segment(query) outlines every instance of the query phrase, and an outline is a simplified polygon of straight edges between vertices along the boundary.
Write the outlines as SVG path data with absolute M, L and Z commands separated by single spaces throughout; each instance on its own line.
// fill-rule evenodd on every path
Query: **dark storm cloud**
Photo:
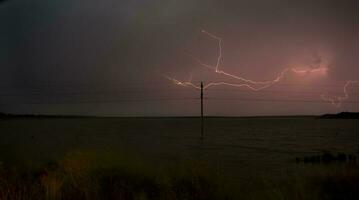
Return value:
M 1 67 L 0 72 L 1 84 L 10 86 L 2 90 L 24 93 L 35 90 L 28 85 L 43 85 L 49 82 L 56 85 L 70 85 L 72 90 L 79 92 L 86 92 L 93 87 L 118 90 L 136 87 L 150 88 L 151 84 L 139 84 L 143 82 L 166 82 L 156 72 L 168 73 L 186 79 L 189 72 L 198 70 L 193 62 L 185 55 L 187 51 L 209 62 L 215 62 L 216 51 L 214 42 L 200 35 L 200 30 L 205 29 L 224 38 L 224 63 L 226 70 L 255 79 L 272 79 L 284 66 L 294 62 L 308 65 L 314 67 L 325 61 L 327 55 L 330 59 L 330 77 L 334 80 L 358 79 L 358 70 L 359 44 L 358 33 L 359 16 L 357 12 L 359 5 L 358 1 L 343 1 L 325 0 L 311 1 L 257 0 L 247 1 L 183 0 L 125 1 L 107 0 L 64 0 L 60 1 L 50 0 L 12 0 L 0 5 L 1 38 L 0 61 Z M 151 106 L 145 105 L 130 107 L 127 112 L 151 114 L 163 114 L 175 112 L 170 106 L 164 106 L 160 104 Z M 189 111 L 182 113 L 183 108 L 179 105 L 178 114 L 193 114 Z M 22 101 L 32 101 L 33 97 L 24 95 Z M 154 97 L 153 92 L 144 92 L 144 97 Z M 213 113 L 220 113 L 220 107 L 214 106 Z M 322 107 L 312 112 L 321 112 L 328 107 Z M 52 90 L 68 90 L 61 87 L 56 87 Z M 243 110 L 248 114 L 260 112 Z M 46 96 L 46 88 L 44 101 L 51 97 Z M 77 97 L 68 98 L 75 102 Z M 302 109 L 291 111 L 300 113 Z M 267 113 L 276 113 L 269 109 Z M 91 85 L 84 88 L 83 84 Z M 164 87 L 155 85 L 155 88 Z

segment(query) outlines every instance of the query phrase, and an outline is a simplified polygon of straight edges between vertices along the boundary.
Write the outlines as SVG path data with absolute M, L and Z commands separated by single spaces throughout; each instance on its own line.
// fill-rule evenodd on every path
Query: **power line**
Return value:
M 52 105 L 79 104 L 93 104 L 112 103 L 122 103 L 126 102 L 130 103 L 135 102 L 153 102 L 172 101 L 180 101 L 193 100 L 197 100 L 200 98 L 160 98 L 156 99 L 126 99 L 106 100 L 90 100 L 86 101 L 68 102 L 18 102 L 4 103 L 0 103 L 0 105 L 20 104 L 27 105 Z
M 0 84 L 0 88 L 3 87 L 75 87 L 99 87 L 120 86 L 129 86 L 127 85 L 136 86 L 143 86 L 154 85 L 158 86 L 169 85 L 166 81 L 151 81 L 137 82 L 133 81 L 135 82 L 109 83 L 63 83 L 59 84 L 53 83 L 41 83 L 35 84 L 37 83 L 19 84 Z M 295 86 L 314 87 L 312 86 L 319 87 L 344 87 L 342 86 L 346 83 L 339 83 L 335 84 L 320 84 L 310 85 L 302 83 L 283 83 L 277 84 L 275 85 L 280 87 L 284 86 L 291 86 L 289 87 Z M 353 85 L 350 87 L 359 87 L 358 83 L 357 85 Z M 214 81 L 212 80 L 204 80 L 204 82 Z M 200 83 L 200 81 L 197 82 Z
M 262 102 L 276 102 L 293 103 L 328 103 L 323 101 L 317 100 L 306 100 L 288 99 L 284 100 L 278 99 L 266 99 L 248 98 L 216 98 L 210 97 L 205 99 L 208 99 L 206 100 L 223 101 L 245 101 Z M 358 104 L 359 102 L 359 101 L 345 101 L 345 103 L 356 104 Z
M 146 93 L 183 93 L 192 93 L 197 90 L 190 90 L 178 89 L 174 90 L 170 89 L 155 89 L 153 90 L 125 90 L 103 91 L 83 91 L 79 92 L 77 91 L 58 91 L 60 90 L 52 91 L 44 91 L 40 92 L 38 91 L 34 92 L 28 91 L 16 93 L 0 93 L 0 96 L 4 97 L 9 96 L 23 96 L 28 95 L 32 96 L 55 95 L 112 95 L 129 94 Z M 212 89 L 208 91 L 211 91 L 229 93 L 235 94 L 240 93 L 263 94 L 261 93 L 284 94 L 307 94 L 320 95 L 324 92 L 306 91 L 302 91 L 280 90 L 264 90 L 259 93 L 248 90 L 244 90 L 236 89 L 238 90 L 218 89 Z M 342 92 L 329 92 L 330 94 L 337 95 L 342 95 Z M 359 93 L 350 93 L 350 95 L 359 95 Z
M 24 104 L 25 105 L 38 105 L 69 104 L 91 104 L 114 103 L 122 103 L 126 102 L 130 103 L 135 102 L 155 102 L 178 101 L 191 101 L 198 100 L 201 98 L 154 98 L 150 99 L 126 99 L 104 100 L 90 100 L 71 102 L 18 102 L 4 103 L 0 103 L 2 105 Z M 239 101 L 262 102 L 272 102 L 293 103 L 326 103 L 326 102 L 318 100 L 310 100 L 288 99 L 270 99 L 250 98 L 220 98 L 208 97 L 203 99 L 213 101 Z M 347 101 L 344 103 L 355 104 L 359 104 L 359 101 Z
M 307 91 L 301 91 L 283 90 L 263 90 L 259 93 L 255 91 L 247 90 L 229 90 L 213 89 L 209 91 L 213 91 L 223 92 L 227 93 L 232 92 L 233 94 L 236 93 L 249 93 L 254 94 L 269 93 L 273 93 L 278 94 L 282 93 L 287 94 L 308 94 L 319 95 L 323 94 L 323 92 Z M 329 92 L 330 94 L 337 95 L 343 95 L 343 92 Z M 359 93 L 350 93 L 350 95 L 359 95 Z

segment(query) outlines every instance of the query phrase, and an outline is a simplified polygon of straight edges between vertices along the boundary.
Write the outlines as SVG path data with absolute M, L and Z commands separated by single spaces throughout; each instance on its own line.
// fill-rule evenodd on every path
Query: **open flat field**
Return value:
M 245 181 L 252 177 L 265 176 L 269 174 L 273 177 L 284 173 L 291 174 L 299 165 L 295 162 L 296 157 L 310 156 L 326 151 L 357 154 L 359 150 L 359 120 L 323 119 L 312 117 L 257 117 L 252 118 L 206 118 L 204 140 L 200 136 L 200 118 L 34 118 L 0 119 L 0 161 L 4 164 L 25 164 L 34 166 L 60 158 L 69 153 L 74 152 L 99 151 L 110 151 L 125 154 L 135 155 L 151 165 L 159 166 L 172 165 L 187 160 L 203 161 L 215 169 L 217 173 L 232 181 Z

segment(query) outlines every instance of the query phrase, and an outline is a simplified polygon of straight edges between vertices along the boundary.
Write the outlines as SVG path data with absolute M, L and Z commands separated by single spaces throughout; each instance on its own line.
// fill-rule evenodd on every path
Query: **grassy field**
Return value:
M 358 196 L 350 187 L 359 186 L 358 169 L 355 162 L 346 163 L 314 164 L 297 163 L 296 159 L 320 154 L 324 151 L 357 155 L 359 151 L 359 120 L 321 119 L 310 117 L 263 117 L 261 118 L 206 118 L 205 123 L 205 135 L 202 141 L 200 135 L 200 119 L 196 118 L 36 118 L 0 119 L 0 166 L 1 172 L 0 199 L 66 199 L 155 199 L 312 199 L 350 199 Z M 17 189 L 16 185 L 23 185 Z

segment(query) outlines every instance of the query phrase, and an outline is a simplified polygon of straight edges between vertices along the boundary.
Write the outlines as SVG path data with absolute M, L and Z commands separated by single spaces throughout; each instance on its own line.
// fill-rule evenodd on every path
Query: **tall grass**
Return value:
M 214 199 L 359 199 L 358 185 L 359 181 L 359 170 L 355 164 L 338 166 L 334 167 L 299 165 L 296 175 L 289 174 L 274 178 L 270 176 L 254 179 L 248 182 L 233 184 L 228 182 L 204 163 L 195 160 L 179 162 L 176 167 L 155 167 L 132 155 L 113 153 L 108 151 L 98 152 L 76 152 L 67 155 L 63 158 L 40 167 L 0 166 L 0 200 L 7 200 L 43 200 L 72 199 L 76 200 L 87 199 L 121 199 L 125 200 L 160 199 L 197 199 L 201 200 Z
M 126 156 L 104 152 L 89 152 L 85 153 L 81 152 L 78 152 L 69 154 L 62 159 L 58 161 L 50 163 L 38 169 L 33 169 L 17 167 L 1 167 L 0 174 L 0 199 L 7 199 L 11 200 L 24 199 L 219 199 L 219 195 L 216 178 L 208 170 L 196 163 L 170 170 L 155 168 L 140 161 Z

